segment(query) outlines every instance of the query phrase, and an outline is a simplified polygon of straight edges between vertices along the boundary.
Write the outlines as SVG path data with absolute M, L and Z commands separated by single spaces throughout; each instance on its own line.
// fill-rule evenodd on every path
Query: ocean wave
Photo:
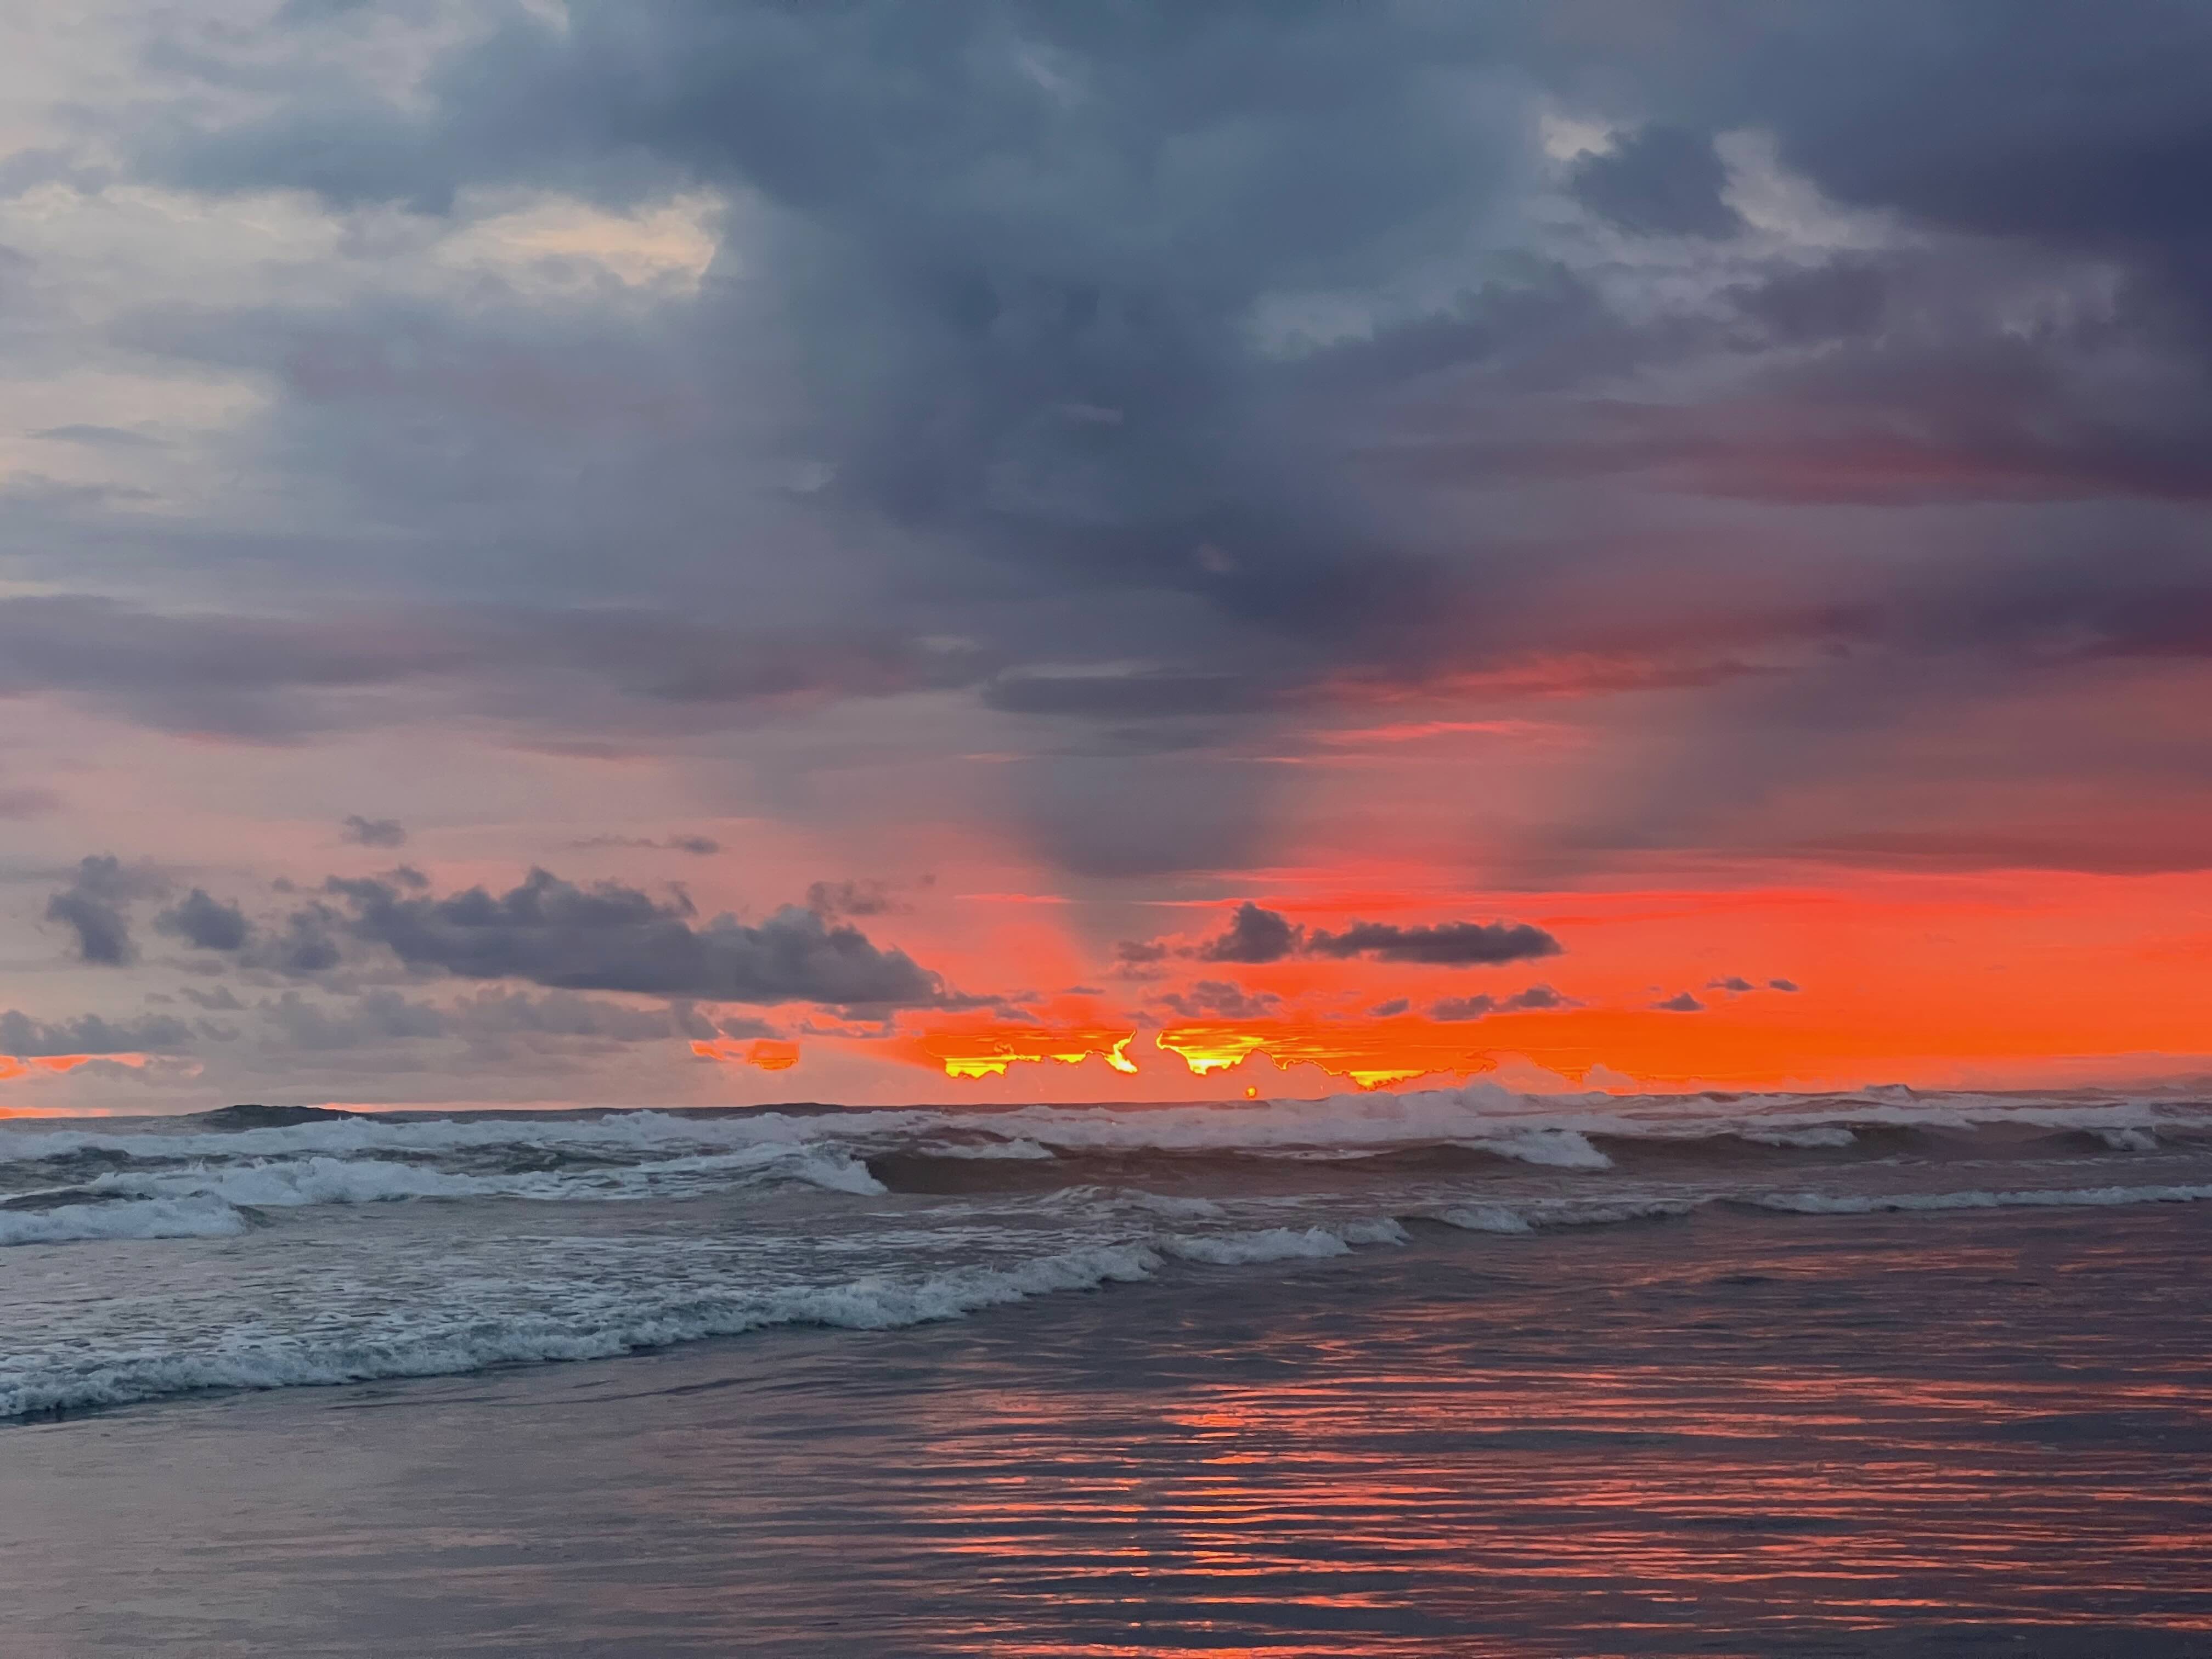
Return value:
M 1402 1224 L 1392 1218 L 1297 1228 L 1278 1226 L 1231 1233 L 1169 1235 L 1159 1246 L 1179 1259 L 1212 1265 L 1245 1265 L 1300 1259 L 1314 1259 L 1343 1255 L 1363 1245 L 1402 1245 L 1410 1240 Z
M 0 1418 L 136 1402 L 210 1389 L 262 1389 L 465 1373 L 503 1364 L 597 1358 L 777 1326 L 810 1325 L 859 1329 L 886 1329 L 945 1320 L 1042 1295 L 1148 1279 L 1162 1262 L 1160 1253 L 1140 1244 L 1115 1244 L 1056 1253 L 1008 1267 L 962 1267 L 917 1277 L 871 1276 L 829 1285 L 690 1298 L 658 1306 L 610 1308 L 565 1320 L 534 1314 L 503 1317 L 463 1310 L 447 1324 L 425 1319 L 423 1328 L 386 1337 L 325 1340 L 252 1336 L 221 1341 L 195 1352 L 91 1354 L 45 1367 L 0 1362 Z
M 1859 1136 L 1852 1128 L 1842 1126 L 1818 1126 L 1802 1128 L 1746 1129 L 1736 1131 L 1734 1137 L 1753 1144 L 1791 1149 L 1838 1149 L 1856 1145 Z
M 0 1210 L 0 1247 L 127 1239 L 154 1240 L 228 1237 L 245 1232 L 252 1223 L 234 1206 L 211 1195 L 69 1203 L 47 1208 Z
M 1620 1224 L 1629 1221 L 1684 1216 L 1700 1206 L 1698 1200 L 1675 1198 L 1653 1198 L 1596 1204 L 1535 1203 L 1519 1206 L 1490 1203 L 1460 1204 L 1439 1207 L 1429 1212 L 1427 1218 L 1464 1231 L 1511 1235 L 1530 1234 L 1544 1229 Z
M 1622 1145 L 1729 1139 L 1780 1149 L 1844 1149 L 1868 1129 L 1966 1131 L 2001 1125 L 2092 1133 L 2116 1150 L 2143 1150 L 2166 1132 L 2212 1133 L 2212 1108 L 2201 1101 L 1922 1095 L 1880 1088 L 1845 1095 L 1700 1097 L 1525 1096 L 1480 1082 L 1454 1089 L 1203 1105 L 856 1110 L 709 1116 L 644 1109 L 584 1117 L 343 1115 L 228 1130 L 149 1127 L 146 1130 L 0 1128 L 0 1166 L 96 1156 L 146 1164 L 288 1158 L 460 1157 L 509 1150 L 529 1158 L 654 1162 L 676 1154 L 725 1154 L 766 1145 L 842 1147 L 855 1157 L 893 1152 L 947 1158 L 1036 1161 L 1088 1153 L 1210 1153 L 1297 1157 L 1358 1156 L 1425 1146 L 1458 1146 L 1516 1161 L 1595 1171 L 1612 1161 L 1591 1137 Z
M 848 1194 L 878 1196 L 886 1191 L 860 1161 L 818 1148 L 769 1144 L 735 1153 L 685 1158 L 629 1166 L 504 1176 L 454 1175 L 404 1162 L 313 1155 L 303 1158 L 194 1165 L 180 1170 L 106 1172 L 82 1184 L 82 1192 L 149 1197 L 211 1197 L 234 1205 L 281 1208 L 361 1204 L 412 1199 L 507 1198 L 549 1201 L 633 1200 L 748 1175 L 762 1180 L 789 1180 Z

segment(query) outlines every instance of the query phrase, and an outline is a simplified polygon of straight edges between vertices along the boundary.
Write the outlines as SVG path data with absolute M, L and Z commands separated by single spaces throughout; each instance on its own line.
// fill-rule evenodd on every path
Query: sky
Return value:
M 2212 1070 L 2212 10 L 2190 0 L 1865 0 L 771 4 L 729 0 L 88 0 L 0 24 L 0 1113 L 181 1112 L 244 1099 L 362 1105 L 1270 1098 L 1487 1080 L 1529 1091 L 2143 1086 Z

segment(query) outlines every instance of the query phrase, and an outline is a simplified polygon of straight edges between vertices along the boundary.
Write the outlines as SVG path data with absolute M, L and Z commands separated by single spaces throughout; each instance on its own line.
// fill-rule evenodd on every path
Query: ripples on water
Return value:
M 12 1126 L 1 1133 L 0 1383 L 33 1419 L 0 1429 L 0 1602 L 14 1610 L 8 1653 L 902 1654 L 2211 1654 L 2212 1300 L 2199 1267 L 2212 1235 L 2208 1111 L 2198 1102 L 1856 1098 L 1561 1104 L 1474 1090 L 1269 1109 L 314 1121 L 282 1125 Z M 209 1395 L 209 1385 L 345 1382 L 356 1386 Z M 72 1421 L 76 1407 L 201 1394 Z M 513 1367 L 646 1349 L 618 1364 Z
M 637 1654 L 1407 1655 L 1871 1654 L 2199 1655 L 2212 1651 L 2212 1427 L 2204 1411 L 2212 1310 L 2200 1273 L 2212 1212 L 2198 1208 L 1801 1218 L 1715 1213 L 1553 1239 L 1426 1237 L 1376 1259 L 1305 1262 L 1260 1277 L 1230 1267 L 867 1338 L 793 1331 L 599 1366 L 222 1399 L 14 1431 L 15 1501 L 0 1510 L 0 1576 L 27 1653 L 494 1653 L 580 1659 Z

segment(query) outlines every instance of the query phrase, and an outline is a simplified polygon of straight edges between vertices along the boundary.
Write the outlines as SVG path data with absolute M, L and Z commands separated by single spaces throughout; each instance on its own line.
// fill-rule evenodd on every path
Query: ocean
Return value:
M 2179 1096 L 1524 1097 L 1476 1086 L 1230 1106 L 336 1115 L 240 1108 L 196 1118 L 0 1123 L 0 1591 L 13 1655 L 175 1654 L 2212 1654 L 2212 1103 Z

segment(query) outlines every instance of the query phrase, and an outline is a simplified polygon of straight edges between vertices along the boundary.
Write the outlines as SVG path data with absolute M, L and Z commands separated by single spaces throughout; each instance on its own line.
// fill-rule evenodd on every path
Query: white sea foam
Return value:
M 58 1409 L 125 1403 L 210 1389 L 264 1389 L 463 1373 L 504 1364 L 592 1358 L 781 1325 L 809 1325 L 879 1330 L 943 1320 L 1043 1294 L 1144 1279 L 1161 1265 L 1159 1254 L 1141 1245 L 1119 1244 L 1061 1252 L 1007 1267 L 962 1267 L 915 1277 L 872 1276 L 830 1285 L 689 1299 L 658 1306 L 633 1307 L 604 1298 L 594 1310 L 571 1319 L 462 1311 L 458 1317 L 426 1317 L 416 1331 L 380 1338 L 362 1335 L 331 1340 L 244 1336 L 170 1353 L 91 1353 L 46 1364 L 0 1361 L 0 1418 Z
M 1686 1215 L 1698 1206 L 1698 1200 L 1675 1198 L 1647 1198 L 1609 1203 L 1536 1202 L 1517 1206 L 1485 1202 L 1441 1206 L 1431 1212 L 1432 1218 L 1466 1231 L 1517 1235 L 1531 1233 L 1542 1229 L 1615 1224 L 1629 1221 Z
M 1591 1144 L 1585 1134 L 1574 1129 L 1544 1128 L 1456 1144 L 1529 1164 L 1577 1170 L 1604 1170 L 1613 1167 L 1613 1159 Z
M 1840 1126 L 1824 1126 L 1795 1129 L 1745 1129 L 1737 1132 L 1738 1138 L 1749 1142 L 1777 1147 L 1799 1149 L 1838 1149 L 1855 1145 L 1858 1137 L 1852 1129 Z
M 40 1210 L 15 1209 L 0 1211 L 0 1247 L 123 1239 L 147 1240 L 224 1237 L 245 1232 L 250 1222 L 237 1208 L 218 1198 L 204 1196 L 75 1203 Z
M 845 1147 L 859 1153 L 908 1146 L 939 1157 L 1040 1159 L 1062 1152 L 1237 1152 L 1289 1156 L 1372 1152 L 1423 1144 L 1460 1144 L 1525 1162 L 1595 1170 L 1607 1164 L 1590 1135 L 1673 1141 L 1729 1133 L 1774 1146 L 1845 1146 L 1855 1126 L 1969 1130 L 1996 1122 L 2100 1133 L 2135 1151 L 2127 1136 L 2175 1127 L 2212 1131 L 2212 1108 L 2200 1101 L 2028 1098 L 1876 1089 L 1846 1095 L 1618 1097 L 1600 1094 L 1531 1097 L 1479 1082 L 1455 1089 L 1340 1095 L 1324 1098 L 1165 1107 L 1085 1108 L 1033 1106 L 1006 1112 L 903 1109 L 709 1117 L 646 1109 L 592 1117 L 344 1118 L 228 1132 L 178 1128 L 40 1130 L 20 1125 L 0 1129 L 0 1164 L 92 1152 L 156 1161 L 465 1153 L 510 1146 L 539 1153 L 658 1158 L 727 1152 L 769 1144 Z
M 1403 1226 L 1393 1218 L 1385 1218 L 1297 1228 L 1280 1226 L 1227 1233 L 1171 1235 L 1161 1241 L 1161 1249 L 1182 1260 L 1217 1265 L 1243 1265 L 1288 1260 L 1341 1256 L 1360 1245 L 1402 1244 L 1409 1241 Z
M 731 1177 L 797 1181 L 836 1192 L 877 1196 L 886 1190 L 861 1162 L 831 1149 L 768 1144 L 726 1154 L 696 1156 L 635 1165 L 488 1176 L 448 1173 L 392 1160 L 322 1156 L 188 1165 L 183 1168 L 104 1172 L 83 1183 L 81 1191 L 142 1197 L 210 1197 L 230 1204 L 269 1208 L 365 1204 L 410 1199 L 506 1198 L 554 1201 L 632 1200 L 726 1185 Z
M 2149 1130 L 2139 1127 L 2097 1127 L 2088 1131 L 2112 1150 L 2128 1152 L 2151 1152 L 2158 1150 L 2160 1144 L 2155 1134 Z
M 1051 1159 L 1055 1156 L 1049 1149 L 1031 1140 L 1018 1138 L 1012 1139 L 971 1142 L 926 1141 L 911 1149 L 919 1155 L 947 1159 L 1039 1161 Z

